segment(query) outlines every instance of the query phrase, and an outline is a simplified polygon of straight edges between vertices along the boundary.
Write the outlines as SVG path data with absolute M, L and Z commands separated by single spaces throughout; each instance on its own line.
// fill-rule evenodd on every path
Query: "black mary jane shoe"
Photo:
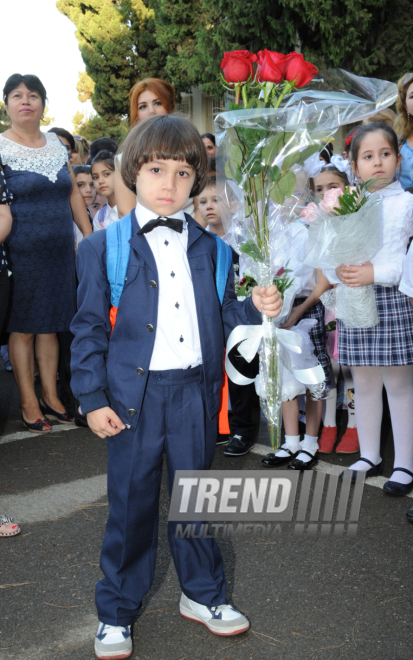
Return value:
M 306 451 L 301 448 L 298 453 L 303 453 L 310 457 L 310 461 L 306 462 L 295 458 L 288 464 L 288 469 L 302 471 L 311 469 L 318 464 L 317 454 L 313 456 L 313 455 Z
M 62 424 L 75 424 L 75 418 L 67 413 L 60 413 L 54 410 L 49 406 L 45 403 L 43 399 L 40 399 L 39 403 L 41 412 L 49 419 L 55 420 Z
M 408 484 L 403 484 L 390 480 L 385 483 L 383 487 L 383 491 L 387 494 L 394 496 L 404 496 L 409 494 L 413 489 L 413 473 L 405 468 L 394 468 L 393 471 L 400 471 L 406 473 L 412 477 L 412 481 Z
M 277 456 L 275 451 L 268 454 L 261 460 L 262 464 L 268 467 L 279 467 L 288 463 L 297 456 L 298 452 L 293 453 L 286 448 L 282 450 L 288 452 L 288 456 Z
M 373 467 L 365 471 L 365 477 L 366 479 L 370 477 L 379 476 L 383 473 L 383 461 L 376 465 L 368 459 L 363 458 L 359 458 L 358 461 L 363 461 Z M 352 474 L 351 483 L 354 485 L 356 481 L 358 470 L 352 470 Z M 340 479 L 343 479 L 344 473 L 343 471 L 339 476 Z

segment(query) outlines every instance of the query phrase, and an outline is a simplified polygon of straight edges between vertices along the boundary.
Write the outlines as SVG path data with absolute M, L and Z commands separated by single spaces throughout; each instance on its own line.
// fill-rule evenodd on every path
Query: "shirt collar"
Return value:
M 154 212 L 141 205 L 138 201 L 136 207 L 136 215 L 138 222 L 139 226 L 142 228 L 145 224 L 151 220 L 155 219 L 159 216 Z M 168 214 L 166 217 L 182 220 L 183 222 L 183 228 L 185 231 L 187 227 L 187 223 L 184 211 L 181 210 L 173 214 Z
M 378 191 L 381 197 L 386 197 L 395 195 L 400 193 L 404 191 L 399 181 L 394 181 L 394 182 L 388 185 L 379 191 Z

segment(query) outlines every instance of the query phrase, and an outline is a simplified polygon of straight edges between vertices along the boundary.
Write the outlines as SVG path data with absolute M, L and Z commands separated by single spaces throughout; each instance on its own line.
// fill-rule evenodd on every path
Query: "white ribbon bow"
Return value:
M 228 377 L 237 385 L 247 385 L 254 382 L 255 378 L 248 378 L 244 376 L 233 366 L 228 357 L 231 349 L 241 341 L 237 351 L 250 363 L 258 351 L 262 338 L 276 337 L 279 347 L 279 357 L 284 367 L 300 382 L 306 385 L 316 385 L 322 383 L 325 379 L 324 369 L 321 365 L 305 369 L 298 369 L 294 368 L 291 360 L 290 353 L 302 353 L 302 337 L 295 331 L 276 328 L 272 323 L 265 323 L 261 325 L 237 326 L 231 333 L 227 342 L 225 366 Z

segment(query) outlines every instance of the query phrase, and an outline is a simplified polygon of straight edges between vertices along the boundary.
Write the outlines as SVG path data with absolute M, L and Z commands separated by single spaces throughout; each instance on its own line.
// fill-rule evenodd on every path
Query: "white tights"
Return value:
M 356 409 L 356 419 L 360 445 L 361 456 L 368 459 L 376 465 L 380 462 L 380 440 L 383 408 L 382 399 L 382 387 L 386 388 L 390 411 L 394 441 L 395 457 L 394 467 L 404 468 L 413 471 L 413 365 L 405 366 L 377 367 L 368 366 L 362 367 L 351 367 L 354 383 L 355 394 L 357 402 Z M 390 480 L 406 484 L 410 483 L 413 479 L 407 474 L 396 470 L 390 478 Z M 358 461 L 348 468 L 366 471 L 370 467 L 362 461 Z

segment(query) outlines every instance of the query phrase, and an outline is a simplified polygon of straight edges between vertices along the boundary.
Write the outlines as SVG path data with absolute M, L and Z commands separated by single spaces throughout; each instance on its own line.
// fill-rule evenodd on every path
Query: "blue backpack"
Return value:
M 113 328 L 116 321 L 116 315 L 121 295 L 123 291 L 130 255 L 130 246 L 129 241 L 132 235 L 132 224 L 131 215 L 129 214 L 118 221 L 113 223 L 106 228 L 106 243 L 107 275 L 111 291 L 111 303 L 112 307 L 110 315 L 112 327 Z M 217 245 L 216 284 L 217 291 L 221 305 L 223 301 L 228 276 L 232 262 L 232 257 L 231 248 L 222 241 L 218 236 L 214 235 Z

